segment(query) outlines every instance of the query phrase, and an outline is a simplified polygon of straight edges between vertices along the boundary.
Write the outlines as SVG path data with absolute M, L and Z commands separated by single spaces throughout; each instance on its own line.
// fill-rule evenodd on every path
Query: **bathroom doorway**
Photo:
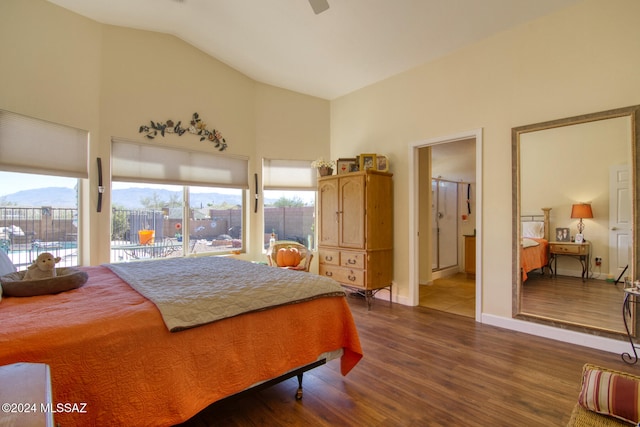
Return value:
M 481 194 L 482 161 L 480 154 L 482 150 L 482 129 L 412 143 L 410 174 L 412 178 L 410 192 L 410 259 L 410 294 L 414 305 L 428 306 L 436 302 L 436 298 L 447 303 L 448 307 L 442 306 L 436 309 L 471 316 L 480 321 L 482 310 L 482 255 L 480 250 L 482 241 Z M 452 214 L 455 231 L 456 258 L 453 262 L 445 261 L 446 255 L 439 254 L 434 249 L 438 234 L 433 232 L 434 218 L 438 211 L 434 211 L 436 196 L 434 190 L 433 178 L 437 178 L 457 184 L 456 210 Z M 468 257 L 464 252 L 466 235 L 474 235 L 476 243 L 471 247 L 475 253 L 475 278 L 465 275 L 465 262 Z M 451 306 L 450 301 L 457 305 L 469 294 L 470 311 L 465 308 L 465 313 L 459 312 Z M 466 289 L 464 298 L 457 292 L 462 290 L 459 285 L 463 280 Z M 455 267 L 445 268 L 445 264 L 453 264 Z M 439 238 L 442 243 L 443 236 L 441 232 Z M 431 289 L 425 289 L 426 284 Z

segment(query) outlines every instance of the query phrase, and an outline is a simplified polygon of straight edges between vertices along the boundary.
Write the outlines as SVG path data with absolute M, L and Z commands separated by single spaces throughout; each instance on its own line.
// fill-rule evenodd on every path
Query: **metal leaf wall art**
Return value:
M 200 141 L 208 140 L 214 144 L 219 151 L 224 151 L 227 147 L 226 141 L 218 130 L 214 129 L 208 130 L 205 122 L 200 117 L 196 111 L 193 115 L 188 127 L 183 127 L 181 120 L 176 123 L 172 120 L 167 120 L 165 123 L 150 121 L 150 125 L 141 125 L 139 129 L 139 133 L 144 133 L 146 138 L 150 139 L 154 139 L 159 135 L 163 137 L 167 134 L 177 134 L 179 137 L 186 133 L 192 134 L 200 136 Z

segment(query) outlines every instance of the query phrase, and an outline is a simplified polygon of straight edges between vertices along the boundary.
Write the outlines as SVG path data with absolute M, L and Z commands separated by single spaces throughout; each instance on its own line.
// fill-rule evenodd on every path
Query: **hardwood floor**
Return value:
M 338 360 L 304 374 L 304 399 L 296 401 L 297 380 L 290 379 L 273 387 L 235 401 L 210 406 L 182 426 L 546 426 L 565 426 L 579 393 L 581 368 L 587 362 L 640 375 L 640 367 L 628 365 L 621 361 L 620 355 L 572 345 L 478 323 L 470 318 L 421 307 L 408 307 L 382 300 L 375 300 L 371 311 L 367 311 L 366 304 L 361 298 L 349 298 L 350 304 L 359 332 L 364 354 L 363 360 L 345 377 L 340 376 Z
M 530 273 L 529 277 L 522 287 L 523 296 L 522 307 L 523 312 L 567 322 L 593 326 L 621 333 L 625 332 L 621 311 L 624 298 L 623 283 L 614 284 L 603 280 L 590 279 L 585 282 L 577 277 L 542 275 L 538 273 Z

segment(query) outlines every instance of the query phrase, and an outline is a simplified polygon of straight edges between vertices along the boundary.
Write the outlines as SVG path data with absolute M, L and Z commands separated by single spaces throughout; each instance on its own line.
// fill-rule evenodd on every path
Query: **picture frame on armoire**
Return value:
M 371 169 L 376 170 L 377 167 L 376 154 L 360 154 L 359 159 L 360 159 L 359 163 L 359 167 L 360 171 L 364 171 L 368 169 Z
M 336 161 L 337 167 L 337 174 L 343 174 L 351 172 L 353 172 L 353 167 L 356 163 L 356 159 L 354 158 L 341 158 Z
M 383 155 L 377 155 L 376 158 L 376 170 L 383 172 L 388 172 L 389 168 L 389 163 L 387 157 Z

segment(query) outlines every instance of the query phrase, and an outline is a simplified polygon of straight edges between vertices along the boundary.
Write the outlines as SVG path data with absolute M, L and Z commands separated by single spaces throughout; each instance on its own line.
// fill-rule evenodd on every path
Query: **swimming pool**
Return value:
M 69 267 L 78 265 L 77 242 L 73 241 L 62 241 L 46 242 L 36 241 L 31 244 L 23 244 L 7 246 L 2 245 L 1 249 L 5 251 L 13 264 L 20 270 L 26 269 L 37 257 L 41 253 L 46 252 L 50 252 L 56 257 L 60 257 L 61 261 L 55 265 L 58 267 Z

